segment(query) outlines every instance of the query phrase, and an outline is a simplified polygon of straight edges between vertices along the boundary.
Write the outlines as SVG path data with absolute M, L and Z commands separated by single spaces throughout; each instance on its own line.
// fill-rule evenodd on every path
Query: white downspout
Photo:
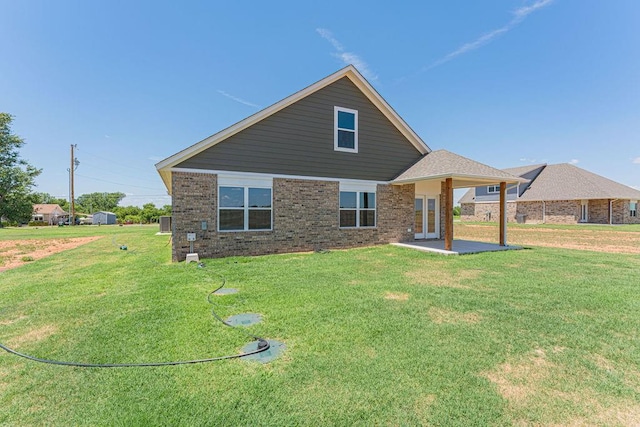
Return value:
M 545 201 L 542 201 L 543 210 L 542 211 L 542 222 L 543 224 L 546 223 L 546 205 Z

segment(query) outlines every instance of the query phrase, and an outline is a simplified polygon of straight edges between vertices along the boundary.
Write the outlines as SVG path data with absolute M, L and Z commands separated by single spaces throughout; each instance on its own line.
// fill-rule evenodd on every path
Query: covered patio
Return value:
M 467 188 L 481 186 L 494 186 L 499 187 L 500 202 L 499 235 L 497 236 L 498 246 L 507 249 L 513 249 L 507 246 L 506 190 L 508 184 L 517 184 L 526 180 L 500 170 L 445 150 L 436 150 L 428 154 L 406 171 L 392 181 L 394 185 L 414 184 L 418 188 L 439 188 L 440 200 L 440 225 L 439 235 L 441 240 L 424 241 L 423 244 L 434 244 L 438 241 L 442 242 L 443 250 L 454 254 L 453 225 L 453 189 L 458 188 Z M 468 243 L 455 246 L 471 247 Z M 474 242 L 479 247 L 487 243 Z M 406 244 L 412 244 L 419 243 L 414 241 Z

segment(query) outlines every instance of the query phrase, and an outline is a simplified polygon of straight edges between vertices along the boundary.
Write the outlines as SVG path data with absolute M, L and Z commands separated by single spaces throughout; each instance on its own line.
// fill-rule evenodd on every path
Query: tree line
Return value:
M 69 202 L 64 199 L 54 197 L 47 193 L 34 192 L 35 178 L 41 173 L 41 169 L 36 168 L 20 157 L 19 150 L 25 143 L 23 139 L 11 132 L 11 125 L 13 118 L 10 114 L 0 112 L 0 227 L 3 223 L 14 224 L 26 223 L 31 220 L 34 204 L 58 204 L 65 212 L 69 212 Z M 77 219 L 99 211 L 115 212 L 118 222 L 123 223 L 146 223 L 157 222 L 159 217 L 165 215 L 171 215 L 171 205 L 166 205 L 158 209 L 153 203 L 144 204 L 142 208 L 135 206 L 118 206 L 126 194 L 119 192 L 110 193 L 104 192 L 86 193 L 74 200 Z
M 160 216 L 164 216 L 171 215 L 171 205 L 165 205 L 161 207 L 157 207 L 152 203 L 145 204 L 141 207 L 135 206 L 119 206 L 119 204 L 126 194 L 119 192 L 110 193 L 104 192 L 93 192 L 95 193 L 84 194 L 75 199 L 75 210 L 77 218 L 83 218 L 96 212 L 101 211 L 111 212 L 115 214 L 119 223 L 151 223 L 158 222 Z M 70 208 L 68 200 L 54 197 L 47 193 L 39 193 L 35 192 L 32 196 L 33 203 L 53 204 L 57 204 L 68 213 Z

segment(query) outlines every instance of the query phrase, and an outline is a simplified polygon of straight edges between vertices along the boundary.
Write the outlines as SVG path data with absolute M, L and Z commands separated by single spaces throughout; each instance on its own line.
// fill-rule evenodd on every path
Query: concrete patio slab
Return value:
M 444 249 L 445 240 L 420 240 L 412 242 L 391 243 L 396 246 L 405 247 L 430 252 L 439 253 L 445 255 L 453 255 L 470 254 L 486 252 L 512 250 L 518 250 L 523 248 L 520 246 L 501 246 L 497 244 L 464 240 L 454 240 L 452 246 L 452 250 L 448 251 Z

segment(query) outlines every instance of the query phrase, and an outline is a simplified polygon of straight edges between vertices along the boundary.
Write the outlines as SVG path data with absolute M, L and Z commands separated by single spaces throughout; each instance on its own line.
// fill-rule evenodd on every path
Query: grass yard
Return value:
M 237 313 L 261 313 L 264 322 L 247 328 L 251 333 L 286 343 L 287 349 L 280 358 L 268 364 L 236 360 L 162 368 L 87 369 L 37 364 L 0 351 L 0 425 L 275 425 L 639 425 L 640 419 L 640 259 L 636 254 L 617 254 L 538 247 L 533 249 L 447 257 L 391 246 L 315 253 L 207 260 L 205 268 L 171 263 L 167 236 L 155 236 L 157 227 L 80 227 L 42 230 L 0 230 L 0 240 L 72 238 L 99 234 L 101 239 L 0 273 L 0 342 L 39 357 L 86 362 L 142 362 L 190 359 L 237 353 L 248 341 L 246 336 L 213 320 L 206 298 L 208 291 L 217 286 L 219 273 L 240 293 L 215 298 L 216 310 L 223 318 Z
M 640 224 L 634 225 L 564 225 L 547 224 L 541 225 L 513 224 L 509 223 L 507 235 L 508 244 L 528 246 L 539 246 L 613 253 L 640 254 Z M 497 243 L 499 231 L 498 223 L 468 222 L 454 224 L 454 238 Z

